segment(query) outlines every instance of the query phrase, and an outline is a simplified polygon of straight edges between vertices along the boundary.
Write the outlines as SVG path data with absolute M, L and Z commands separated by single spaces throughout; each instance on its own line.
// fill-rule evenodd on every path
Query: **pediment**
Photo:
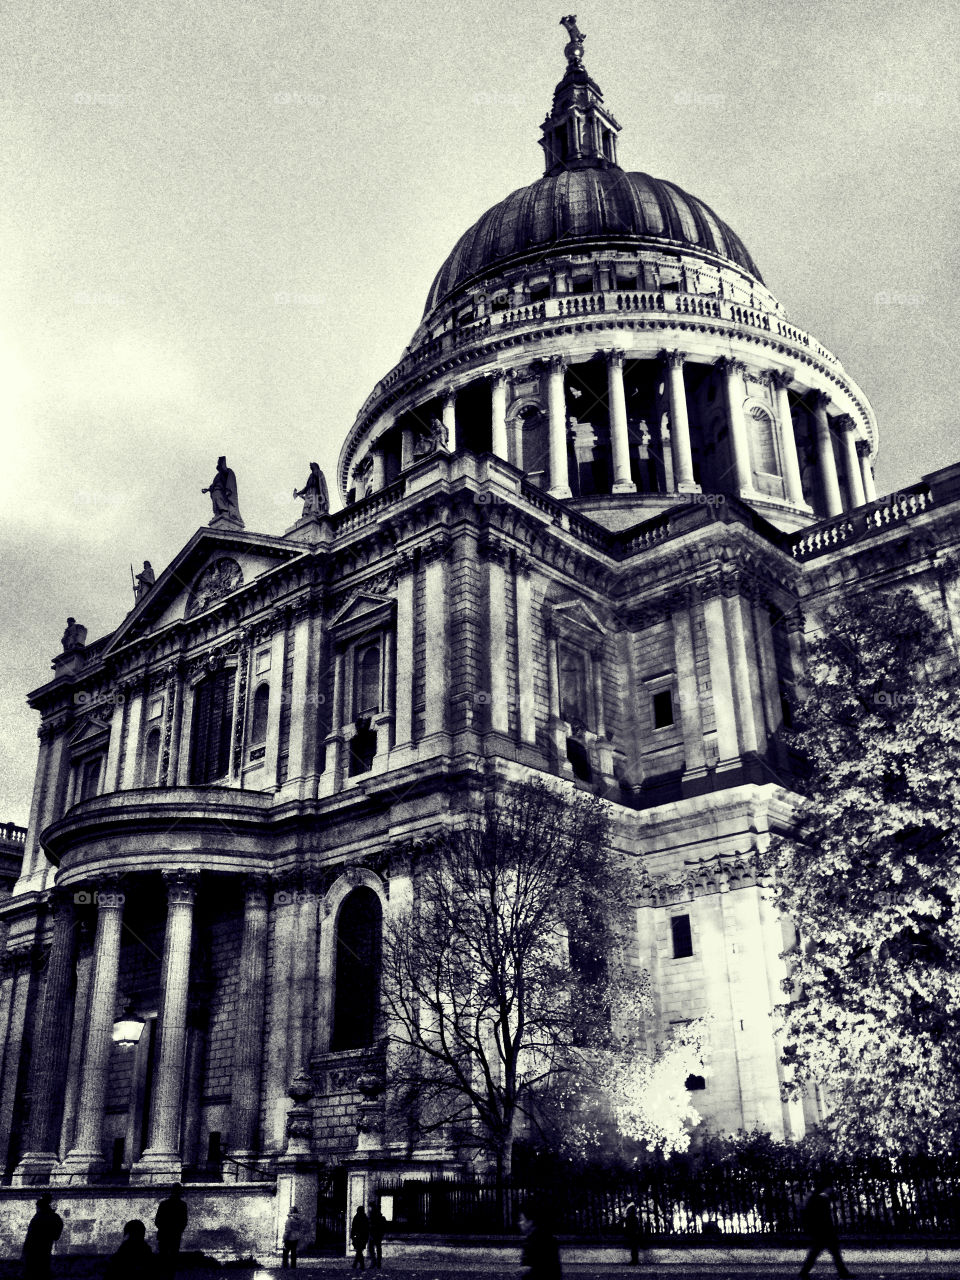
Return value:
M 331 630 L 342 631 L 359 630 L 368 625 L 379 625 L 394 605 L 393 598 L 368 592 L 359 592 L 346 602 L 330 623 Z
M 111 638 L 105 653 L 159 630 L 173 622 L 198 616 L 281 564 L 305 554 L 304 548 L 280 538 L 237 531 L 201 529 L 156 580 L 155 584 L 137 603 Z
M 602 640 L 609 632 L 609 628 L 605 626 L 596 613 L 581 600 L 576 599 L 553 603 L 547 606 L 550 612 L 551 619 L 556 630 L 562 632 L 585 634 L 597 640 Z
M 79 751 L 89 746 L 100 745 L 109 734 L 110 730 L 109 724 L 94 714 L 83 720 L 70 739 L 70 751 Z

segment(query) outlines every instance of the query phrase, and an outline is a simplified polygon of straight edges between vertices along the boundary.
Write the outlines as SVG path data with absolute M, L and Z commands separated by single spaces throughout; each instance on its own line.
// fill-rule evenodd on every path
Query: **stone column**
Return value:
M 732 575 L 725 581 L 723 601 L 737 715 L 741 755 L 762 751 L 766 745 L 763 707 L 750 605 L 742 592 L 749 589 L 749 584 Z
M 727 642 L 726 627 L 719 579 L 713 579 L 703 585 L 701 591 L 716 728 L 719 767 L 729 766 L 737 761 L 739 750 L 736 712 Z
M 413 738 L 413 725 L 412 712 L 414 669 L 414 565 L 409 553 L 400 552 L 397 561 L 395 663 L 395 734 L 394 743 L 395 749 L 410 746 Z
M 245 1163 L 252 1162 L 259 1144 L 257 1140 L 260 1117 L 260 1086 L 264 1044 L 264 1022 L 268 929 L 268 900 L 266 878 L 250 876 L 245 885 L 244 916 L 239 967 L 238 1016 L 234 1040 L 230 1118 L 231 1156 Z M 253 1175 L 241 1165 L 237 1169 L 237 1181 L 247 1181 Z
M 287 1071 L 287 1050 L 285 1030 L 289 1014 L 292 976 L 292 952 L 295 944 L 297 912 L 293 887 L 287 879 L 275 885 L 270 920 L 272 943 L 269 998 L 270 1006 L 270 1025 L 277 1029 L 266 1042 L 263 1072 L 263 1085 L 265 1112 L 261 1150 L 282 1151 L 285 1131 L 286 1090 L 289 1079 Z
M 0 1083 L 0 1166 L 5 1167 L 8 1159 L 22 1055 L 24 1030 L 36 965 L 36 955 L 33 947 L 25 945 L 2 954 L 3 1002 L 7 1016 L 2 1028 L 5 1032 L 2 1079 Z
M 88 945 L 91 928 L 87 923 L 82 923 L 79 930 L 79 953 L 76 964 L 76 982 L 73 997 L 73 1021 L 64 1091 L 63 1116 L 58 1148 L 61 1153 L 69 1152 L 74 1145 L 80 1085 L 89 1008 L 93 963 L 93 949 Z
M 862 506 L 866 501 L 858 452 L 854 421 L 851 415 L 843 415 L 836 420 L 836 427 L 840 431 L 845 457 L 849 503 L 851 508 Z
M 414 433 L 411 427 L 405 427 L 401 429 L 401 470 L 405 470 L 415 462 L 414 454 Z
M 487 610 L 488 618 L 486 668 L 488 674 L 489 726 L 492 731 L 504 734 L 509 732 L 508 684 L 510 674 L 507 668 L 507 622 L 506 609 L 507 577 L 505 568 L 506 550 L 499 542 L 488 542 L 481 546 L 481 554 L 487 566 Z
M 550 482 L 548 492 L 554 498 L 568 498 L 572 496 L 569 481 L 567 454 L 567 420 L 564 383 L 566 360 L 562 355 L 555 355 L 549 359 L 548 370 L 549 455 Z
M 816 432 L 816 443 L 819 467 L 828 516 L 834 516 L 842 513 L 843 508 L 829 423 L 826 410 L 831 398 L 825 393 L 818 393 L 814 401 Z
M 162 973 L 162 995 L 159 1025 L 159 1042 L 150 1121 L 150 1135 L 148 1147 L 131 1171 L 131 1180 L 141 1182 L 179 1181 L 182 1170 L 179 1132 L 184 1078 L 191 948 L 197 877 L 181 871 L 164 873 L 168 904 Z
M 425 691 L 424 736 L 444 732 L 447 724 L 446 706 L 449 683 L 449 658 L 447 640 L 447 559 L 450 553 L 449 543 L 445 535 L 431 541 L 423 550 L 425 581 L 424 593 L 425 615 Z
M 716 366 L 722 371 L 730 443 L 736 491 L 753 491 L 753 476 L 746 423 L 743 412 L 744 387 L 743 376 L 747 367 L 741 362 L 723 357 Z
M 792 375 L 784 371 L 775 371 L 770 374 L 777 402 L 784 476 L 787 498 L 793 505 L 807 507 L 802 488 L 801 475 L 789 398 L 789 387 L 792 381 Z
M 294 894 L 296 910 L 295 937 L 292 960 L 291 993 L 287 1027 L 287 1069 L 288 1079 L 303 1074 L 308 1068 L 313 1043 L 314 993 L 316 969 L 318 920 L 318 898 L 316 878 L 308 874 L 302 877 L 298 890 Z
M 681 726 L 684 746 L 684 776 L 701 776 L 705 771 L 705 757 L 701 711 L 690 610 L 693 603 L 689 592 L 681 592 L 671 603 L 671 613 Z
M 312 601 L 306 600 L 298 603 L 294 610 L 292 621 L 293 662 L 292 666 L 288 764 L 286 785 L 294 784 L 301 799 L 309 800 L 315 798 L 318 741 L 317 720 L 317 681 L 318 677 L 315 633 L 316 625 Z
M 275 629 L 270 639 L 270 668 L 268 677 L 270 690 L 265 743 L 264 768 L 264 786 L 271 789 L 276 788 L 278 784 L 280 725 L 283 697 L 284 652 L 286 639 L 286 630 L 278 617 L 275 621 Z M 260 646 L 254 646 L 254 655 Z M 257 677 L 253 674 L 254 688 Z
M 495 370 L 491 380 L 491 450 L 494 455 L 505 461 L 509 461 L 506 421 L 507 388 L 508 376 L 506 370 Z
M 90 1175 L 104 1168 L 102 1147 L 104 1111 L 116 1005 L 124 897 L 115 884 L 102 885 L 96 894 L 97 916 L 92 980 L 87 1025 L 87 1036 L 82 1071 L 75 1141 L 75 1146 L 51 1176 L 51 1181 L 66 1183 L 89 1180 Z
M 683 369 L 685 357 L 681 351 L 663 352 L 667 379 L 674 478 L 677 492 L 701 492 L 701 487 L 694 479 L 688 417 Z
M 605 352 L 608 378 L 608 408 L 613 467 L 612 492 L 637 492 L 631 474 L 626 406 L 623 376 L 625 357 L 623 350 L 610 350 Z
M 861 466 L 861 475 L 865 498 L 865 502 L 872 502 L 876 500 L 877 495 L 871 457 L 870 445 L 867 440 L 857 440 L 856 446 L 858 458 Z
M 519 737 L 522 742 L 534 744 L 536 740 L 536 711 L 532 627 L 532 615 L 530 565 L 526 557 L 517 553 L 513 553 L 513 564 L 516 598 L 516 616 L 518 663 L 517 681 Z
M 59 1162 L 58 1142 L 66 1077 L 71 1025 L 71 993 L 76 935 L 72 894 L 56 889 L 48 902 L 53 918 L 53 931 L 47 967 L 46 980 L 31 1062 L 30 1096 L 32 1101 L 26 1149 L 13 1176 L 14 1185 L 26 1185 L 46 1178 Z
M 451 452 L 456 451 L 459 446 L 457 435 L 456 406 L 456 391 L 448 390 L 444 397 L 442 407 L 442 420 L 446 435 L 447 447 Z

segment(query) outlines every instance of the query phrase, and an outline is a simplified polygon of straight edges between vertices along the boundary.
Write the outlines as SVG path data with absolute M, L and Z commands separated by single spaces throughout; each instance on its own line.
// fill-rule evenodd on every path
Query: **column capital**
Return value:
M 269 884 L 269 876 L 264 873 L 250 873 L 243 877 L 243 886 L 245 902 L 245 906 L 266 908 L 268 904 Z
M 772 370 L 769 374 L 771 384 L 778 390 L 787 390 L 791 385 L 795 377 L 791 372 L 782 370 Z
M 489 375 L 491 382 L 494 387 L 506 387 L 512 379 L 515 371 L 502 368 L 496 368 Z
M 857 454 L 860 459 L 867 459 L 871 458 L 871 446 L 869 441 L 864 439 L 858 439 L 856 442 L 856 448 Z
M 546 362 L 548 372 L 552 374 L 563 373 L 565 372 L 570 362 L 569 357 L 563 354 L 557 353 L 550 356 Z
M 813 402 L 814 408 L 821 411 L 825 411 L 832 401 L 829 393 L 822 391 L 816 391 L 813 397 Z
M 193 905 L 200 880 L 199 873 L 179 869 L 167 871 L 162 873 L 167 892 L 168 905 Z
M 75 909 L 75 895 L 73 890 L 62 886 L 55 886 L 48 896 L 46 905 L 49 915 L 55 920 L 62 916 L 72 917 Z
M 454 388 L 446 388 L 442 394 L 443 407 L 446 408 L 455 404 L 457 396 L 457 390 Z
M 717 359 L 715 363 L 716 368 L 729 376 L 740 375 L 744 375 L 747 370 L 747 366 L 743 361 L 730 357 L 722 356 Z
M 616 367 L 623 368 L 625 361 L 625 351 L 621 348 L 609 348 L 604 350 L 603 354 L 609 367 Z
M 686 354 L 678 349 L 668 350 L 665 349 L 660 352 L 660 357 L 669 368 L 682 369 L 687 359 Z
M 852 416 L 848 414 L 844 414 L 837 417 L 833 420 L 833 425 L 835 429 L 844 432 L 848 431 L 852 432 L 856 430 L 856 425 Z

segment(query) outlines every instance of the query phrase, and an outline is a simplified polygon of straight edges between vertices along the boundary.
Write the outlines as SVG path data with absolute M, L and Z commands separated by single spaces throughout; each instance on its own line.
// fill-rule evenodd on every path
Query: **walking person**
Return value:
M 624 1230 L 630 1253 L 630 1265 L 639 1266 L 639 1250 L 641 1245 L 642 1229 L 636 1204 L 632 1202 L 626 1206 L 624 1221 Z
M 183 1197 L 183 1186 L 178 1183 L 173 1186 L 170 1196 L 160 1202 L 155 1218 L 157 1233 L 159 1264 L 159 1273 L 165 1277 L 175 1278 L 182 1237 L 188 1220 L 188 1210 Z
M 815 1181 L 813 1191 L 804 1205 L 802 1220 L 804 1229 L 810 1240 L 810 1248 L 799 1273 L 800 1277 L 809 1277 L 820 1253 L 826 1248 L 835 1263 L 838 1277 L 849 1277 L 853 1275 L 847 1269 L 840 1252 L 838 1235 L 830 1203 L 835 1191 L 832 1178 L 823 1175 Z
M 52 1194 L 44 1193 L 36 1202 L 36 1211 L 29 1224 L 25 1238 L 22 1252 L 25 1280 L 47 1280 L 51 1275 L 51 1254 L 54 1243 L 60 1238 L 63 1228 L 62 1218 L 52 1209 Z
M 378 1269 L 382 1269 L 382 1243 L 387 1224 L 378 1203 L 371 1208 L 368 1220 L 369 1232 L 369 1255 L 372 1266 Z
M 369 1237 L 369 1223 L 362 1203 L 358 1208 L 352 1222 L 350 1237 L 355 1256 L 351 1269 L 363 1271 L 365 1267 L 364 1260 L 364 1253 Z
M 294 1270 L 297 1266 L 297 1255 L 298 1247 L 303 1235 L 303 1220 L 296 1205 L 291 1205 L 285 1224 L 283 1238 L 281 1268 L 285 1268 L 289 1266 Z
M 130 1280 L 130 1276 L 146 1279 L 156 1275 L 156 1259 L 150 1247 L 145 1241 L 146 1227 L 142 1220 L 135 1219 L 127 1222 L 123 1229 L 123 1236 L 120 1246 L 108 1261 L 104 1274 L 105 1280 Z
M 521 1212 L 521 1229 L 526 1232 L 520 1263 L 527 1269 L 523 1272 L 523 1280 L 562 1280 L 562 1274 L 558 1244 L 547 1223 L 546 1216 L 542 1210 L 528 1206 Z

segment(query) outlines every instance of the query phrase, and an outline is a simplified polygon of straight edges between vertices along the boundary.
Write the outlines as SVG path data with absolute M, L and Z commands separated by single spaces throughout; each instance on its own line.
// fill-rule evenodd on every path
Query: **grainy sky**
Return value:
M 236 471 L 246 527 L 280 534 L 300 512 L 290 495 L 317 459 L 331 480 L 341 440 L 374 382 L 392 366 L 413 333 L 433 276 L 458 236 L 492 204 L 542 173 L 538 128 L 563 69 L 561 4 L 418 0 L 373 6 L 316 2 L 8 0 L 0 31 L 5 171 L 0 199 L 2 307 L 0 530 L 4 651 L 0 692 L 0 820 L 26 821 L 32 784 L 37 726 L 23 693 L 46 680 L 68 612 L 99 636 L 117 625 L 132 603 L 129 565 L 149 557 L 158 573 L 211 513 L 205 487 L 222 452 Z M 881 428 L 880 486 L 889 490 L 960 458 L 955 404 L 958 238 L 957 110 L 960 21 L 956 4 L 758 0 L 591 0 L 577 9 L 589 69 L 621 124 L 620 163 L 674 181 L 706 201 L 739 232 L 789 315 L 833 350 L 872 400 Z

